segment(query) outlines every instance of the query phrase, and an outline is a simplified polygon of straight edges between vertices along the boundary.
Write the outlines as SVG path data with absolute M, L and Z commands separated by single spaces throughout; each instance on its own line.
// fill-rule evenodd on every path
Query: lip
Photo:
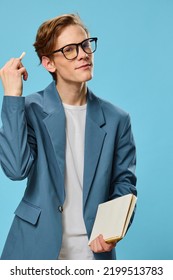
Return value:
M 80 66 L 75 68 L 76 70 L 80 69 L 84 69 L 88 68 L 92 66 L 92 63 L 86 63 Z

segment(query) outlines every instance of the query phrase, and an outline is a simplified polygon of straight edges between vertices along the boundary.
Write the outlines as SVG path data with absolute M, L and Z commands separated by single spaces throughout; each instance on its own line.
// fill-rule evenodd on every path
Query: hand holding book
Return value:
M 101 234 L 103 235 L 104 240 L 108 243 L 114 243 L 119 241 L 120 240 L 124 237 L 128 227 L 136 202 L 137 198 L 132 194 L 128 194 L 107 202 L 103 203 L 98 206 L 98 209 L 96 217 L 90 238 L 89 243 L 90 246 L 91 242 Z
M 91 250 L 96 253 L 108 252 L 112 250 L 116 245 L 116 242 L 109 243 L 105 242 L 104 238 L 103 240 L 103 235 L 100 234 L 100 235 L 95 238 L 95 239 L 91 241 L 90 245 L 89 245 Z

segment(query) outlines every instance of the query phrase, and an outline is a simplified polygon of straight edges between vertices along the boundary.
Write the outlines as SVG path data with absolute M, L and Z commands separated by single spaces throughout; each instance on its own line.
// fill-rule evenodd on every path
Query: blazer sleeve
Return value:
M 137 195 L 136 186 L 136 178 L 135 174 L 136 162 L 136 148 L 133 135 L 132 132 L 130 119 L 129 115 L 126 115 L 125 121 L 124 121 L 120 124 L 119 131 L 119 135 L 120 135 L 116 143 L 115 144 L 114 153 L 114 157 L 112 169 L 111 184 L 110 195 L 110 199 L 122 196 L 131 193 L 135 195 Z
M 132 131 L 131 126 L 130 118 L 128 114 L 124 125 L 120 125 L 120 130 L 121 132 L 117 142 L 115 145 L 115 149 L 113 166 L 112 171 L 112 177 L 110 193 L 110 199 L 111 199 L 125 195 L 131 193 L 137 196 L 136 183 L 137 181 L 135 173 L 136 163 L 136 148 Z M 127 230 L 127 232 L 133 221 L 136 210 L 136 206 L 130 220 L 130 222 Z
M 10 179 L 15 180 L 20 180 L 25 179 L 28 175 L 32 165 L 36 156 L 36 152 L 37 148 L 35 135 L 33 130 L 27 123 L 25 111 L 25 98 L 23 97 L 4 96 L 1 115 L 2 121 L 2 127 L 0 130 L 0 160 L 1 166 L 4 172 Z

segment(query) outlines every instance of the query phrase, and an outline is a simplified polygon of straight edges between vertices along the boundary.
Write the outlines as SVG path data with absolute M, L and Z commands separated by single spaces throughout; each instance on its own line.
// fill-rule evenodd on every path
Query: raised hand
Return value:
M 25 68 L 21 62 L 22 58 L 24 57 L 25 53 L 23 52 L 21 56 L 18 58 L 13 58 L 8 61 L 0 70 L 0 78 L 1 78 L 4 90 L 4 95 L 9 96 L 21 96 L 22 94 L 23 87 L 22 76 L 24 81 L 26 81 L 28 77 L 28 74 Z

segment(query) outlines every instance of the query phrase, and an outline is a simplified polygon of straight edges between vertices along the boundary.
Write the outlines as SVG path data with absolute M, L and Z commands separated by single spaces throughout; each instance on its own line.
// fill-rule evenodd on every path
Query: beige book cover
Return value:
M 114 242 L 118 241 L 123 238 L 127 230 L 136 202 L 137 198 L 132 194 L 128 194 L 104 203 L 100 204 L 99 204 L 94 224 L 90 238 L 89 243 L 90 244 L 92 240 L 93 240 L 100 234 L 102 234 L 104 239 L 107 243 Z

